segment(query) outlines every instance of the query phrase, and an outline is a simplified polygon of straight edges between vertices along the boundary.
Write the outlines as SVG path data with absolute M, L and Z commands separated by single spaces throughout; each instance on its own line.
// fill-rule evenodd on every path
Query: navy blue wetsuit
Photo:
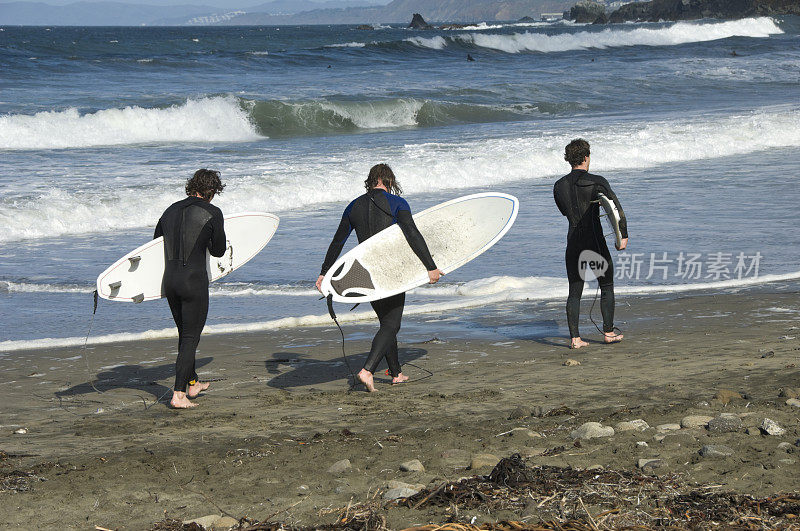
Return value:
M 173 204 L 165 210 L 156 227 L 154 237 L 164 236 L 165 270 L 162 283 L 162 292 L 167 299 L 179 333 L 179 348 L 176 367 L 175 391 L 186 392 L 187 384 L 198 379 L 195 369 L 195 354 L 206 320 L 209 306 L 208 279 L 206 260 L 206 249 L 215 257 L 221 257 L 226 251 L 226 238 L 222 213 L 219 208 L 198 197 L 189 197 Z
M 583 251 L 590 250 L 600 254 L 608 262 L 608 268 L 604 274 L 598 278 L 601 291 L 601 311 L 603 318 L 605 332 L 613 332 L 614 304 L 614 295 L 613 284 L 614 272 L 612 259 L 604 237 L 599 215 L 598 193 L 602 193 L 615 203 L 620 215 L 619 229 L 623 238 L 628 238 L 627 223 L 624 212 L 618 199 L 605 178 L 589 173 L 585 170 L 573 169 L 571 173 L 558 180 L 554 186 L 554 199 L 560 211 L 569 221 L 565 259 L 569 288 L 566 311 L 571 337 L 575 338 L 579 337 L 578 325 L 581 293 L 585 284 L 580 274 L 579 257 Z
M 422 236 L 414 223 L 409 205 L 404 199 L 380 189 L 373 189 L 351 202 L 345 210 L 340 223 L 327 252 L 320 274 L 324 276 L 338 257 L 351 232 L 355 230 L 360 243 L 395 223 L 399 225 L 410 246 L 428 271 L 437 269 L 434 261 Z M 405 293 L 396 295 L 370 303 L 379 318 L 380 328 L 373 340 L 370 353 L 363 367 L 373 374 L 382 358 L 386 357 L 390 372 L 394 378 L 401 372 L 398 356 L 397 335 L 400 328 L 405 298 Z

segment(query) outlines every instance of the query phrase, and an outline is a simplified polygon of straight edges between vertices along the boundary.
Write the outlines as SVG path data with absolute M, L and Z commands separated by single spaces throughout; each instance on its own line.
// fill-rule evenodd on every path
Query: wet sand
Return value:
M 483 453 L 502 458 L 519 451 L 532 464 L 635 470 L 640 458 L 661 458 L 663 466 L 648 473 L 678 474 L 686 480 L 757 496 L 800 490 L 799 407 L 785 404 L 792 388 L 800 388 L 799 285 L 736 294 L 618 298 L 618 321 L 626 322 L 624 343 L 607 347 L 583 325 L 592 346 L 573 352 L 557 334 L 508 334 L 476 339 L 437 334 L 436 322 L 414 325 L 438 340 L 406 342 L 401 330 L 401 359 L 411 378 L 431 377 L 394 387 L 382 373 L 378 373 L 378 393 L 350 392 L 337 329 L 313 328 L 203 338 L 197 369 L 203 379 L 218 379 L 190 411 L 173 411 L 155 400 L 168 397 L 173 375 L 174 341 L 152 341 L 97 346 L 88 351 L 98 393 L 90 386 L 80 348 L 8 353 L 0 359 L 0 479 L 0 528 L 90 528 L 146 529 L 166 516 L 182 520 L 217 514 L 306 525 L 334 521 L 336 508 L 382 496 L 393 479 L 417 487 L 491 471 L 493 458 L 475 459 Z M 590 420 L 609 426 L 641 418 L 651 427 L 585 440 L 577 448 L 570 433 Z M 656 426 L 678 423 L 688 415 L 715 416 L 731 412 L 741 422 L 730 432 L 714 432 L 705 427 L 670 430 Z M 420 511 L 389 507 L 384 514 L 391 529 L 443 521 L 444 509 Z M 374 324 L 347 325 L 349 361 L 357 371 L 364 358 Z M 520 303 L 499 327 L 537 319 L 536 312 Z M 715 458 L 700 456 L 701 447 L 712 444 L 728 446 L 734 454 Z M 785 428 L 784 435 L 770 436 L 757 429 L 765 417 Z M 524 517 L 519 514 L 488 514 L 474 509 L 479 521 Z M 402 472 L 400 463 L 418 459 L 425 470 Z M 328 468 L 346 458 L 351 466 L 338 473 Z M 563 406 L 572 411 L 562 415 L 535 416 Z M 734 398 L 714 399 L 721 389 L 735 392 Z M 557 456 L 540 454 L 563 445 Z M 13 470 L 32 474 L 13 478 Z M 581 365 L 564 365 L 571 358 Z

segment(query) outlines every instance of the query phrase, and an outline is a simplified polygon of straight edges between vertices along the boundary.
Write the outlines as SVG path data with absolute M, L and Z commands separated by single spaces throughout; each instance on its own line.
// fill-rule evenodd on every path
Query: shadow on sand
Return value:
M 357 373 L 362 367 L 369 352 L 354 354 L 325 361 L 310 358 L 308 354 L 295 352 L 277 352 L 272 354 L 272 358 L 259 363 L 263 363 L 269 374 L 276 375 L 267 383 L 271 387 L 282 389 L 288 389 L 301 386 L 318 385 L 340 380 L 344 386 L 352 383 L 352 377 L 348 368 L 348 361 L 353 373 Z M 399 359 L 402 365 L 423 358 L 428 351 L 420 348 L 399 348 Z M 386 362 L 382 360 L 375 374 L 376 383 L 390 383 L 392 378 L 385 376 Z M 408 375 L 414 378 L 426 375 L 423 371 L 410 366 Z M 412 371 L 420 372 L 419 376 Z
M 54 393 L 58 398 L 72 397 L 96 392 L 91 383 L 100 391 L 104 392 L 114 389 L 130 389 L 150 393 L 156 400 L 172 389 L 157 382 L 161 380 L 175 377 L 175 363 L 169 363 L 161 365 L 148 367 L 137 365 L 120 365 L 109 370 L 98 373 L 94 381 L 78 384 L 65 390 Z M 196 368 L 203 367 L 212 361 L 213 357 L 196 359 Z

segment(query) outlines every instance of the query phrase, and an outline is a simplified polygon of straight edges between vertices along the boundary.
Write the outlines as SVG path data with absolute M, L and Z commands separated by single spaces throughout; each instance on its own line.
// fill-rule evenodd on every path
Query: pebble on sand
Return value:
M 727 413 L 723 413 L 708 422 L 708 430 L 714 433 L 731 433 L 740 431 L 743 427 L 741 419 L 736 415 Z
M 639 459 L 637 464 L 638 468 L 642 470 L 653 469 L 662 467 L 666 463 L 661 459 L 651 459 L 643 458 Z
M 564 361 L 562 365 L 565 366 L 578 366 L 582 364 L 578 361 L 573 359 L 566 359 L 568 360 Z
M 404 462 L 399 465 L 400 470 L 406 472 L 423 472 L 425 469 L 422 463 L 417 459 L 413 459 Z
M 682 428 L 689 429 L 706 427 L 713 417 L 704 415 L 690 415 L 683 418 L 680 423 Z
M 352 465 L 348 458 L 338 461 L 331 466 L 328 470 L 329 473 L 334 474 L 341 474 L 350 469 Z
M 384 492 L 383 498 L 386 500 L 394 500 L 402 498 L 407 498 L 413 496 L 420 491 L 412 488 L 404 487 L 398 487 L 388 490 L 385 494 Z
M 14 431 L 13 433 L 17 435 L 23 435 L 28 433 L 28 430 L 25 428 L 19 428 L 15 430 Z
M 725 457 L 730 456 L 734 454 L 734 450 L 728 446 L 722 445 L 704 445 L 699 452 L 701 456 L 714 458 L 715 457 Z
M 796 399 L 800 398 L 800 388 L 781 388 L 778 396 L 792 399 Z
M 572 431 L 570 435 L 571 439 L 587 439 L 603 437 L 609 437 L 615 434 L 614 428 L 608 426 L 604 426 L 598 422 L 586 422 L 577 429 Z
M 235 519 L 229 516 L 215 515 L 208 515 L 196 519 L 188 520 L 183 522 L 184 525 L 196 524 L 204 529 L 213 530 L 228 530 L 238 525 L 240 523 Z
M 796 407 L 800 407 L 800 399 L 792 398 L 785 401 L 786 405 L 789 406 Z
M 657 426 L 656 428 L 657 430 L 662 432 L 671 431 L 677 431 L 681 429 L 681 425 L 676 423 L 668 423 L 666 424 L 662 424 Z
M 617 423 L 615 427 L 616 431 L 620 432 L 631 431 L 644 431 L 650 428 L 648 423 L 642 419 L 636 419 L 629 421 L 625 421 Z
M 746 433 L 749 435 L 761 435 L 761 431 L 760 428 L 754 427 L 751 426 L 746 429 Z
M 785 434 L 786 430 L 779 425 L 774 421 L 770 419 L 765 418 L 759 427 L 765 433 L 769 435 L 778 436 Z
M 794 446 L 790 443 L 786 442 L 782 442 L 776 447 L 780 450 L 788 452 L 793 452 L 794 450 Z
M 471 460 L 470 469 L 477 469 L 487 467 L 493 467 L 497 465 L 500 460 L 500 458 L 492 454 L 475 454 Z

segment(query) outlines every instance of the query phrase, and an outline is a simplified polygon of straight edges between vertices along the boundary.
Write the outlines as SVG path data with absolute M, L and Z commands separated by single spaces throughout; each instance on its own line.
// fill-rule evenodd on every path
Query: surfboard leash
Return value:
M 339 323 L 335 312 L 333 306 L 332 294 L 330 294 L 325 297 L 330 317 L 331 317 L 337 326 L 341 336 L 342 344 L 341 342 L 343 358 L 350 374 L 352 378 L 352 382 L 349 387 L 348 391 L 352 391 L 356 385 L 357 379 L 348 360 L 345 347 L 345 338 L 342 327 Z
M 87 346 L 89 337 L 91 333 L 98 306 L 98 291 L 94 289 L 93 296 L 93 312 L 83 346 L 82 357 L 84 360 L 86 367 L 88 380 L 90 385 L 97 393 L 102 394 L 103 392 L 96 387 L 94 383 L 91 369 L 89 364 Z

